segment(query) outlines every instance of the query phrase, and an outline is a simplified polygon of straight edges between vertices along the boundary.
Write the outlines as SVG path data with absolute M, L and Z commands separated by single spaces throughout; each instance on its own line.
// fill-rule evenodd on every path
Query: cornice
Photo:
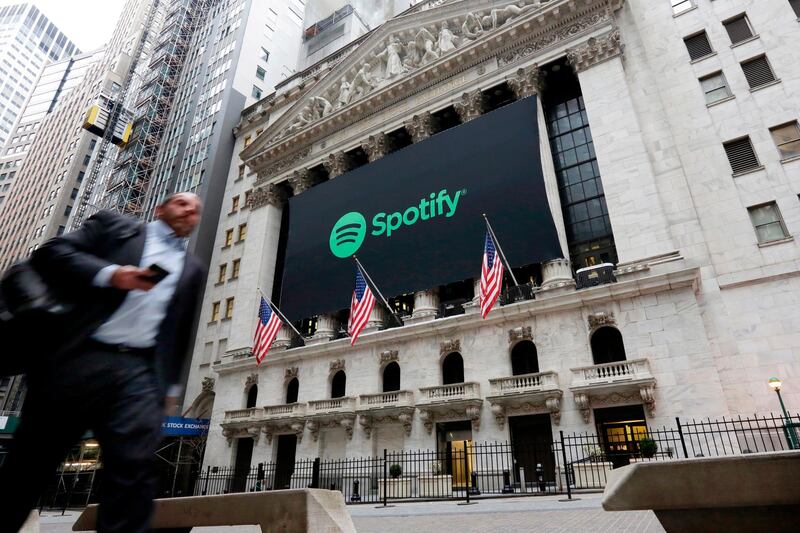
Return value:
M 359 61 L 374 61 L 375 53 L 385 48 L 390 39 L 397 35 L 447 20 L 448 15 L 456 17 L 454 24 L 472 12 L 483 12 L 498 4 L 494 2 L 469 3 L 459 2 L 393 19 L 379 28 L 361 44 L 360 49 L 350 54 L 240 155 L 252 169 L 265 169 L 272 162 L 289 157 L 335 131 L 341 130 L 438 83 L 494 57 L 498 57 L 500 61 L 512 62 L 516 59 L 508 54 L 521 48 L 523 56 L 568 39 L 577 37 L 599 24 L 613 20 L 613 10 L 622 5 L 622 0 L 557 0 L 537 7 L 516 17 L 513 21 L 490 31 L 484 31 L 479 38 L 458 48 L 456 53 L 449 53 L 390 83 L 372 90 L 356 101 L 337 109 L 330 102 L 330 94 L 334 87 L 339 87 L 339 81 L 358 73 Z M 287 136 L 278 136 L 292 124 L 295 129 Z
M 363 334 L 359 337 L 359 349 L 368 348 L 381 351 L 397 348 L 398 343 L 425 338 L 439 339 L 439 343 L 456 338 L 459 332 L 486 326 L 501 326 L 508 322 L 517 323 L 521 320 L 556 312 L 579 309 L 671 290 L 690 288 L 696 290 L 700 282 L 700 270 L 696 267 L 660 273 L 636 279 L 618 282 L 544 298 L 525 301 L 497 308 L 484 320 L 478 313 L 431 320 L 426 322 Z M 320 344 L 294 348 L 273 357 L 273 365 L 296 363 L 303 360 L 322 358 L 342 358 L 353 351 L 348 339 L 340 339 Z M 218 363 L 212 368 L 221 374 L 252 370 L 252 359 Z

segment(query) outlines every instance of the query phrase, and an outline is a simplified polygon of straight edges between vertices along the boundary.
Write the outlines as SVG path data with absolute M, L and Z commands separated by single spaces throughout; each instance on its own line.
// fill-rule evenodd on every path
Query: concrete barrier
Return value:
M 176 498 L 155 500 L 155 505 L 152 529 L 172 529 L 189 531 L 192 527 L 213 526 L 260 525 L 262 532 L 301 533 L 309 532 L 334 533 L 355 533 L 355 528 L 348 512 L 341 492 L 318 489 L 299 489 Z M 96 529 L 97 505 L 91 505 L 84 511 L 73 526 L 73 531 L 91 531 Z
M 608 511 L 653 510 L 666 531 L 683 533 L 721 531 L 728 533 L 765 531 L 776 532 L 797 532 L 800 527 L 800 450 L 721 457 L 637 463 L 611 471 L 603 497 L 603 508 Z

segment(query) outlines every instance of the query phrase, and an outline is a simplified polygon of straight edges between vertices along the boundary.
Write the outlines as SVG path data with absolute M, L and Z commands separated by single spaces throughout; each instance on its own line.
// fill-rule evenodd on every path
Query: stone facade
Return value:
M 800 231 L 800 161 L 782 161 L 768 129 L 797 119 L 800 84 L 791 46 L 800 36 L 800 28 L 786 1 L 726 2 L 697 1 L 697 8 L 674 17 L 668 0 L 563 0 L 515 2 L 468 0 L 442 3 L 387 22 L 363 40 L 314 66 L 315 75 L 290 78 L 272 95 L 244 111 L 237 131 L 241 160 L 232 161 L 225 196 L 251 195 L 246 207 L 221 219 L 187 393 L 187 403 L 200 394 L 204 377 L 215 377 L 215 398 L 205 460 L 208 465 L 233 464 L 228 439 L 265 433 L 256 443 L 253 462 L 276 459 L 275 434 L 298 434 L 296 457 L 355 457 L 402 449 L 436 448 L 435 423 L 448 420 L 470 421 L 473 440 L 508 440 L 510 415 L 549 414 L 553 431 L 595 431 L 595 408 L 641 404 L 649 426 L 669 425 L 675 418 L 777 411 L 777 401 L 765 383 L 774 374 L 784 379 L 784 401 L 793 408 L 800 404 L 800 317 L 800 253 L 793 239 L 759 245 L 746 207 L 776 201 L 790 236 Z M 507 305 L 482 320 L 474 309 L 463 315 L 436 319 L 438 296 L 433 288 L 416 293 L 414 313 L 404 327 L 363 332 L 354 348 L 347 339 L 330 340 L 337 326 L 321 316 L 315 341 L 291 349 L 286 332 L 257 370 L 253 359 L 233 355 L 250 346 L 260 290 L 269 294 L 273 281 L 283 205 L 287 192 L 299 193 L 314 185 L 307 171 L 323 164 L 332 179 L 347 173 L 346 152 L 362 147 L 371 162 L 388 151 L 386 133 L 404 127 L 414 143 L 436 134 L 431 114 L 452 105 L 464 121 L 484 113 L 480 92 L 505 82 L 517 98 L 535 95 L 548 80 L 539 70 L 565 57 L 577 75 L 591 128 L 619 261 L 616 282 L 576 291 L 568 260 L 567 241 L 549 144 L 540 143 L 548 195 L 565 257 L 542 266 L 543 280 L 534 298 Z M 605 379 L 605 369 L 593 364 L 590 335 L 604 326 L 620 331 L 627 359 L 614 369 L 626 379 Z M 749 134 L 763 168 L 734 178 L 721 143 Z M 394 43 L 413 39 L 426 27 L 418 52 L 429 52 L 393 74 L 376 58 Z M 443 404 L 432 400 L 442 386 L 441 359 L 454 350 L 464 358 L 464 384 Z M 765 52 L 781 83 L 750 91 L 738 63 Z M 519 342 L 535 343 L 540 372 L 523 383 L 514 379 L 510 353 Z M 707 107 L 698 78 L 722 69 L 735 97 Z M 758 38 L 732 47 L 720 21 L 746 11 Z M 705 28 L 716 54 L 691 63 L 682 39 Z M 254 371 L 259 375 L 259 410 L 241 415 L 244 383 Z M 395 361 L 401 368 L 401 389 L 390 397 L 382 392 L 382 369 Z M 347 397 L 330 401 L 333 364 L 347 373 Z M 217 283 L 214 266 L 240 259 L 239 278 Z M 235 297 L 235 312 L 229 319 L 211 320 L 212 303 Z M 247 222 L 248 241 L 225 247 L 225 231 Z M 284 406 L 288 373 L 299 380 L 298 404 Z M 358 94 L 337 100 L 343 83 L 360 85 Z M 441 36 L 444 21 L 458 42 L 451 48 Z M 259 178 L 238 178 L 242 160 Z M 242 138 L 263 129 L 251 146 L 243 147 Z

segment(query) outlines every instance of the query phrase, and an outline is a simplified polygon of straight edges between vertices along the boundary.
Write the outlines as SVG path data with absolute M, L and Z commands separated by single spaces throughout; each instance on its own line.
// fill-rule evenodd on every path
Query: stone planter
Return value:
M 448 497 L 452 495 L 452 475 L 418 475 L 419 491 L 419 496 L 425 498 Z
M 572 464 L 572 468 L 574 473 L 574 484 L 575 488 L 605 488 L 607 477 L 613 467 L 612 462 L 587 462 L 583 463 Z
M 385 480 L 382 478 L 378 479 L 378 486 L 379 498 L 381 501 L 384 497 L 384 487 L 386 487 L 387 498 L 411 498 L 412 494 L 412 478 L 407 478 L 402 477 L 398 478 L 392 478 Z

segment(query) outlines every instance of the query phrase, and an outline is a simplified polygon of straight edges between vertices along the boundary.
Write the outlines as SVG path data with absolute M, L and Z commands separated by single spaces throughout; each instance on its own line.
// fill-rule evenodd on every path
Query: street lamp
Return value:
M 786 409 L 780 393 L 782 383 L 780 379 L 772 376 L 768 381 L 770 388 L 775 391 L 778 397 L 781 407 L 785 422 L 784 429 L 789 446 L 790 449 L 800 449 L 800 443 L 794 429 L 795 424 L 792 421 Z

